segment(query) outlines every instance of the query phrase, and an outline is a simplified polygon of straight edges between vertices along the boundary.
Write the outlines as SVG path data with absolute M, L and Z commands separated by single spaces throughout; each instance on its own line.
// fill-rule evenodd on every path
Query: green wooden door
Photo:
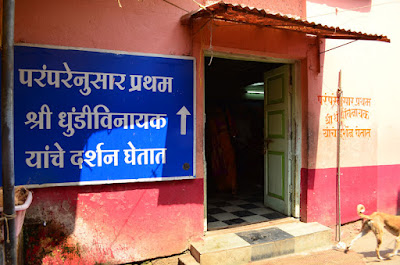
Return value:
M 265 205 L 277 211 L 289 216 L 290 212 L 289 183 L 290 166 L 288 157 L 289 147 L 290 110 L 289 105 L 290 100 L 289 95 L 289 89 L 290 67 L 287 65 L 265 73 L 265 91 L 264 106 L 265 116 L 264 131 L 265 153 L 265 188 L 264 201 Z

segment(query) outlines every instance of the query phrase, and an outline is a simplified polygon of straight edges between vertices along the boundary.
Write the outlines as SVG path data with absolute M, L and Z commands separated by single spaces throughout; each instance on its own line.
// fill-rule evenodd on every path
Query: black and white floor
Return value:
M 282 214 L 268 208 L 263 205 L 263 199 L 262 195 L 237 195 L 217 194 L 219 195 L 209 196 L 207 206 L 207 210 L 208 230 L 212 230 L 224 228 L 234 225 L 244 225 L 268 221 L 287 217 Z

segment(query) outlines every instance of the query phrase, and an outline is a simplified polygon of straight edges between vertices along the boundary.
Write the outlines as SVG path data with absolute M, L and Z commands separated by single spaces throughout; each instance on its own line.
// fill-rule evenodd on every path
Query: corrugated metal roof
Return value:
M 242 5 L 226 3 L 222 1 L 210 5 L 186 16 L 186 19 L 205 18 L 210 18 L 230 22 L 247 24 L 268 27 L 278 29 L 295 31 L 318 36 L 323 38 L 340 39 L 349 39 L 372 40 L 390 42 L 387 36 L 370 34 L 324 25 L 314 23 L 301 18 L 268 11 L 264 9 L 259 9 Z

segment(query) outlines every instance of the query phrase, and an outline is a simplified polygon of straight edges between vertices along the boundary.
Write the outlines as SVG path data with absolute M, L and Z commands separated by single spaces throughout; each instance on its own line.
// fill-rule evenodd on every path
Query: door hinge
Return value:
M 291 72 L 291 68 L 290 66 L 289 79 L 289 93 L 292 94 L 293 90 L 293 76 Z

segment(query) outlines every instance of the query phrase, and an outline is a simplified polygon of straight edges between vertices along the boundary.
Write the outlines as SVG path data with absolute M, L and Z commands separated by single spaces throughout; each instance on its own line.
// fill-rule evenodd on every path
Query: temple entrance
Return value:
M 206 129 L 205 135 L 207 172 L 207 222 L 208 230 L 212 230 L 267 221 L 290 216 L 289 183 L 290 166 L 287 159 L 289 146 L 287 136 L 288 127 L 284 126 L 290 119 L 290 113 L 287 107 L 289 101 L 287 84 L 289 71 L 289 66 L 281 63 L 271 63 L 214 58 L 205 57 L 205 95 Z M 286 71 L 286 75 L 282 75 L 282 71 Z

